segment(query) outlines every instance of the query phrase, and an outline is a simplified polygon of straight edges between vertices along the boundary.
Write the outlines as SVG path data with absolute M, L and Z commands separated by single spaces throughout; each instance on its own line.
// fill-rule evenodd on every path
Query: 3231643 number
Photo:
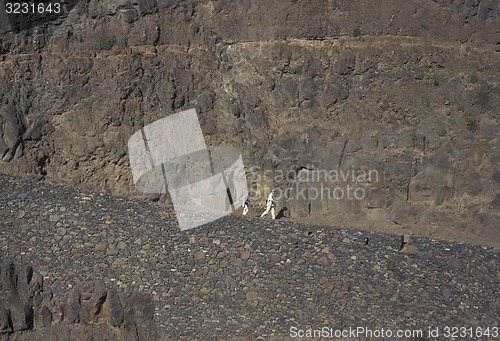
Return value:
M 443 336 L 447 338 L 464 338 L 468 337 L 473 338 L 490 337 L 497 338 L 499 335 L 499 327 L 493 327 L 483 328 L 479 327 L 475 328 L 471 327 L 468 328 L 464 327 L 445 327 L 443 330 Z
M 40 3 L 38 4 L 26 2 L 5 2 L 5 12 L 8 14 L 57 14 L 61 13 L 62 9 L 61 7 L 61 3 Z

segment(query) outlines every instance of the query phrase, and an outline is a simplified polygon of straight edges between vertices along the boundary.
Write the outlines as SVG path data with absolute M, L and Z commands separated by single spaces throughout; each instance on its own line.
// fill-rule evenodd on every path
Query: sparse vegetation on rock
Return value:
M 108 36 L 106 37 L 100 37 L 99 40 L 99 48 L 102 50 L 111 50 L 116 43 L 116 37 L 114 36 Z

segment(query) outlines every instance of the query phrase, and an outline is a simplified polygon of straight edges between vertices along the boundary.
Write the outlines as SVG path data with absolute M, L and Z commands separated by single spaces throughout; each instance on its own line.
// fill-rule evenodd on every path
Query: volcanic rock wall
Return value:
M 499 239 L 500 178 L 498 140 L 499 73 L 499 1 L 360 1 L 285 1 L 275 2 L 229 1 L 91 1 L 70 2 L 64 15 L 49 21 L 24 23 L 25 29 L 17 30 L 3 12 L 0 27 L 0 170 L 13 174 L 29 174 L 118 194 L 135 194 L 127 154 L 126 141 L 138 129 L 173 112 L 196 107 L 208 144 L 230 143 L 242 150 L 255 203 L 261 201 L 270 187 L 277 186 L 288 195 L 280 203 L 292 217 L 320 222 L 394 229 L 417 229 L 432 234 L 448 231 L 474 239 L 486 235 Z

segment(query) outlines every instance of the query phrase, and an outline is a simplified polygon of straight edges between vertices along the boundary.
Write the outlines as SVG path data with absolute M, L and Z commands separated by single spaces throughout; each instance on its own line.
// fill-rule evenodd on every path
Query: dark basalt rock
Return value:
M 5 262 L 0 267 L 0 334 L 10 334 L 21 331 L 43 331 L 48 329 L 61 330 L 71 333 L 71 325 L 83 325 L 96 324 L 96 329 L 103 328 L 102 324 L 114 327 L 127 327 L 125 334 L 132 328 L 136 336 L 138 325 L 154 327 L 153 321 L 155 306 L 152 298 L 148 295 L 134 292 L 129 294 L 123 299 L 117 293 L 115 289 L 107 289 L 102 280 L 91 281 L 77 284 L 61 299 L 49 292 L 43 292 L 43 279 L 41 275 L 35 272 L 31 266 L 17 266 L 11 262 Z M 38 340 L 44 333 L 35 334 L 30 340 Z M 85 339 L 85 333 L 81 335 L 81 340 Z M 15 341 L 18 336 L 14 336 Z

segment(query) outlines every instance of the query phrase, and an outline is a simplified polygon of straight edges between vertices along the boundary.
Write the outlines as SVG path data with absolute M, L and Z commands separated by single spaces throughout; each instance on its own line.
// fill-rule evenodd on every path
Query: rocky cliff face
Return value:
M 64 14 L 50 20 L 26 21 L 1 14 L 0 35 L 0 141 L 1 171 L 13 174 L 29 174 L 118 194 L 135 194 L 127 154 L 127 139 L 138 129 L 173 112 L 196 106 L 208 144 L 227 142 L 241 149 L 248 168 L 253 195 L 262 197 L 271 186 L 277 186 L 288 196 L 281 201 L 292 217 L 319 222 L 396 229 L 414 229 L 430 234 L 450 235 L 471 241 L 500 240 L 498 209 L 500 205 L 500 178 L 498 140 L 499 73 L 500 67 L 498 32 L 500 11 L 498 1 L 362 1 L 355 4 L 345 1 L 286 1 L 274 2 L 145 0 L 97 1 L 69 2 Z

